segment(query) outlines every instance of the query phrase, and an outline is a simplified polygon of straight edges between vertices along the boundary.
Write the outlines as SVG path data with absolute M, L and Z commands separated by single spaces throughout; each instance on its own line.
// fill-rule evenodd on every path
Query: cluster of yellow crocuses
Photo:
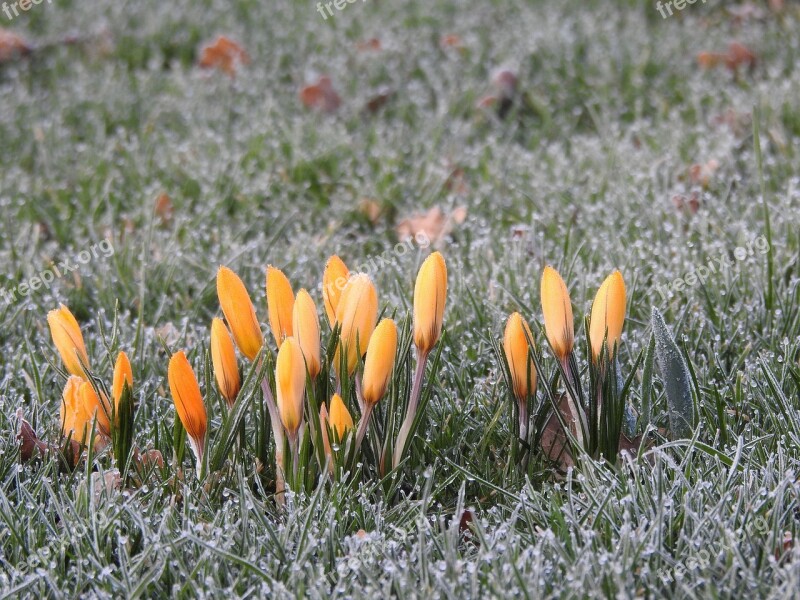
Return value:
M 96 389 L 97 384 L 89 379 L 90 365 L 83 338 L 78 322 L 66 306 L 62 305 L 57 309 L 50 311 L 47 318 L 52 338 L 69 375 L 63 390 L 60 414 L 63 436 L 84 444 L 96 421 L 97 445 L 106 445 L 110 438 L 112 424 L 119 412 L 119 405 L 126 384 L 132 388 L 133 379 L 130 361 L 124 351 L 118 354 L 114 368 L 111 395 L 114 401 L 113 409 L 104 390 Z
M 364 273 L 351 274 L 339 256 L 330 257 L 323 272 L 322 301 L 336 346 L 331 365 L 324 365 L 318 309 L 309 291 L 302 289 L 295 295 L 288 279 L 280 269 L 270 266 L 266 269 L 266 294 L 269 326 L 275 343 L 274 392 L 268 375 L 260 384 L 270 419 L 276 454 L 277 492 L 282 491 L 287 464 L 297 469 L 298 441 L 312 418 L 317 422 L 328 457 L 331 452 L 330 436 L 340 443 L 356 425 L 340 392 L 342 378 L 355 382 L 355 393 L 360 415 L 356 433 L 348 439 L 357 452 L 366 433 L 371 413 L 386 393 L 392 379 L 398 344 L 398 327 L 390 317 L 378 321 L 378 295 L 370 276 Z M 232 409 L 243 389 L 236 349 L 258 369 L 271 354 L 249 293 L 241 279 L 230 269 L 223 266 L 218 269 L 216 284 L 223 319 L 214 317 L 210 330 L 210 351 L 215 380 L 224 399 Z M 113 410 L 103 394 L 98 395 L 86 378 L 89 362 L 78 323 L 65 306 L 47 315 L 53 339 L 69 374 L 61 409 L 63 432 L 84 441 L 87 428 L 95 418 L 101 432 L 107 435 Z M 441 335 L 447 287 L 447 273 L 444 258 L 436 251 L 423 262 L 414 287 L 413 340 L 417 350 L 416 373 L 390 463 L 396 467 L 406 449 L 419 402 L 427 358 Z M 207 442 L 208 420 L 206 404 L 192 366 L 183 350 L 169 358 L 168 381 L 176 412 L 185 429 L 200 470 Z M 335 393 L 319 407 L 319 414 L 307 414 L 307 390 L 323 372 L 333 378 Z M 118 403 L 118 379 L 132 385 L 132 374 L 126 354 L 120 353 L 114 373 L 113 397 Z M 284 448 L 288 445 L 293 461 L 284 461 Z
M 626 290 L 622 274 L 617 270 L 607 277 L 600 287 L 593 302 L 588 330 L 592 368 L 598 368 L 596 388 L 589 403 L 578 401 L 582 388 L 578 379 L 579 373 L 573 358 L 575 338 L 572 305 L 568 290 L 561 276 L 554 268 L 547 266 L 544 270 L 541 281 L 541 302 L 545 332 L 549 345 L 559 364 L 568 389 L 567 396 L 571 429 L 579 444 L 586 448 L 586 437 L 597 437 L 599 417 L 602 411 L 602 397 L 603 379 L 612 374 L 608 364 L 616 358 L 624 323 L 626 310 Z M 533 357 L 534 339 L 527 323 L 520 313 L 515 312 L 508 318 L 503 339 L 503 349 L 509 369 L 512 393 L 517 402 L 518 408 L 520 437 L 527 442 L 529 427 L 528 405 L 536 393 L 537 375 Z

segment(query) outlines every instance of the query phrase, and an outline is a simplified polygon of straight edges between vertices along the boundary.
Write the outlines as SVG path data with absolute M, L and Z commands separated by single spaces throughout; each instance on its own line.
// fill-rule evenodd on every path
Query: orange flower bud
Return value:
M 115 405 L 115 413 L 118 415 L 119 404 L 123 391 L 125 381 L 132 390 L 133 378 L 131 364 L 125 352 L 121 351 L 118 355 L 114 368 L 113 374 L 112 395 Z
M 97 429 L 106 436 L 110 435 L 110 422 L 109 418 L 111 410 L 107 398 L 104 396 L 100 397 L 92 386 L 88 381 L 84 381 L 81 385 L 79 391 L 80 402 L 83 404 L 84 410 L 88 413 L 90 421 L 96 417 L 97 425 Z
M 303 417 L 306 370 L 302 351 L 296 339 L 288 336 L 281 345 L 276 362 L 276 370 L 277 406 L 281 420 L 290 437 L 296 436 Z
M 535 392 L 536 387 L 537 375 L 530 353 L 528 342 L 528 336 L 533 341 L 529 326 L 518 312 L 514 312 L 509 318 L 506 325 L 503 342 L 504 351 L 509 367 L 511 375 L 514 395 L 520 401 L 526 401 L 529 395 Z M 528 385 L 528 374 L 530 370 L 530 389 Z
M 330 426 L 339 440 L 343 439 L 346 433 L 354 427 L 353 419 L 339 394 L 335 394 L 331 397 L 329 419 Z
M 440 252 L 433 252 L 423 263 L 417 276 L 414 294 L 414 342 L 419 351 L 424 354 L 428 354 L 438 340 L 441 334 L 447 289 L 447 271 L 445 262 Z
M 305 289 L 301 289 L 295 301 L 293 311 L 293 331 L 303 353 L 309 375 L 312 379 L 316 378 L 320 371 L 320 329 L 317 309 L 311 297 Z
M 190 444 L 199 464 L 202 460 L 204 449 L 207 427 L 207 415 L 202 395 L 194 372 L 186 356 L 183 351 L 178 351 L 171 357 L 168 367 L 168 381 L 176 411 L 189 437 Z
M 266 290 L 270 327 L 279 349 L 284 338 L 293 335 L 292 318 L 295 299 L 290 282 L 282 271 L 272 266 L 268 266 L 266 278 Z
M 599 358 L 606 335 L 609 352 L 609 356 L 613 357 L 620 342 L 625 317 L 626 305 L 626 291 L 623 277 L 619 271 L 615 271 L 607 277 L 600 287 L 593 302 L 590 323 L 590 338 L 593 357 L 595 361 Z
M 563 280 L 557 271 L 548 265 L 544 270 L 541 282 L 541 302 L 547 338 L 557 358 L 563 362 L 573 350 L 574 342 L 574 328 L 572 307 L 568 291 Z
M 254 360 L 264 343 L 263 336 L 251 299 L 242 281 L 232 270 L 221 266 L 217 274 L 217 292 L 221 308 L 238 348 L 250 360 Z
M 88 357 L 80 327 L 74 316 L 66 306 L 61 304 L 59 308 L 49 312 L 47 318 L 52 338 L 66 369 L 70 374 L 85 378 L 82 363 L 88 365 Z
M 364 401 L 368 404 L 373 405 L 380 401 L 386 392 L 393 370 L 397 346 L 397 329 L 393 320 L 386 318 L 379 323 L 372 335 L 369 344 L 366 357 L 363 376 L 362 392 Z
M 326 313 L 331 328 L 335 326 L 337 309 L 342 293 L 349 279 L 350 275 L 348 268 L 345 264 L 337 255 L 333 255 L 329 259 L 326 265 L 323 276 L 323 300 Z
M 90 425 L 90 417 L 81 400 L 79 391 L 82 383 L 86 381 L 78 376 L 73 375 L 68 378 L 62 393 L 62 401 L 60 407 L 60 416 L 62 436 L 66 437 L 70 437 L 81 444 L 85 443 L 85 439 Z
M 376 322 L 378 310 L 377 292 L 368 274 L 360 273 L 351 277 L 343 291 L 337 307 L 337 321 L 341 326 L 340 348 L 344 348 L 346 352 L 348 373 L 352 373 L 356 366 L 359 358 L 366 350 Z M 337 348 L 335 363 L 337 371 L 339 367 L 339 353 Z
M 213 318 L 211 329 L 211 354 L 214 374 L 221 393 L 231 408 L 239 392 L 241 384 L 234 346 L 229 333 L 221 319 Z

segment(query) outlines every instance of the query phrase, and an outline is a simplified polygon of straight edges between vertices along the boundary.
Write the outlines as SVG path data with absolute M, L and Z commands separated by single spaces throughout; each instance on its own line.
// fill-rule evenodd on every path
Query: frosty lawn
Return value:
M 663 20 L 651 1 L 490 2 L 366 2 L 323 21 L 310 1 L 49 3 L 5 23 L 28 44 L 0 55 L 0 289 L 11 290 L 107 238 L 115 251 L 0 307 L 0 585 L 9 597 L 117 596 L 504 597 L 562 596 L 791 597 L 800 587 L 800 365 L 800 146 L 799 12 L 794 2 L 697 3 Z M 215 378 L 210 345 L 211 319 L 223 317 L 216 282 L 220 264 L 242 277 L 273 355 L 278 351 L 269 324 L 265 272 L 272 264 L 314 299 L 325 342 L 331 338 L 320 284 L 328 257 L 336 253 L 352 270 L 369 263 L 381 315 L 397 323 L 399 347 L 411 348 L 414 283 L 423 260 L 437 249 L 447 262 L 448 289 L 435 376 L 426 380 L 427 402 L 404 464 L 395 476 L 374 477 L 377 437 L 366 431 L 364 473 L 336 484 L 318 474 L 275 502 L 275 446 L 263 397 L 240 352 L 241 382 L 254 396 L 219 474 L 198 480 L 192 450 L 182 437 L 167 376 L 171 353 L 186 350 L 206 404 L 210 436 L 222 431 L 228 407 Z M 618 351 L 621 374 L 640 416 L 643 389 L 649 390 L 651 429 L 641 450 L 612 461 L 581 458 L 573 468 L 521 444 L 518 409 L 500 355 L 508 316 L 517 311 L 528 323 L 537 348 L 537 404 L 564 391 L 563 375 L 544 330 L 540 280 L 547 264 L 563 277 L 574 315 L 576 365 L 588 397 L 592 360 L 584 319 L 605 279 L 618 268 L 626 288 L 626 315 Z M 62 303 L 70 308 L 84 335 L 88 361 L 113 397 L 113 371 L 120 349 L 130 358 L 135 406 L 132 442 L 149 466 L 122 490 L 116 488 L 113 451 L 86 456 L 72 472 L 54 455 L 21 463 L 18 435 L 24 417 L 46 445 L 61 444 L 59 406 L 65 382 L 46 316 Z M 672 434 L 668 391 L 655 351 L 647 365 L 655 307 L 686 363 L 694 423 L 687 438 Z M 392 252 L 414 228 L 423 228 L 431 244 Z M 413 350 L 402 376 L 413 381 Z M 374 408 L 385 411 L 396 386 Z M 700 280 L 701 268 L 726 263 Z M 209 44 L 206 69 L 197 65 Z

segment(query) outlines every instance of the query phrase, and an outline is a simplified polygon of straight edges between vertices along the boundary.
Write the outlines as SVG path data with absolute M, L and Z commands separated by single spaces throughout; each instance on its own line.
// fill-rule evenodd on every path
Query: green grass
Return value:
M 309 596 L 314 597 L 523 597 L 562 596 L 791 597 L 800 587 L 800 151 L 800 28 L 797 6 L 736 24 L 722 2 L 697 3 L 665 21 L 648 2 L 358 1 L 324 22 L 310 1 L 79 2 L 36 5 L 9 25 L 42 45 L 76 33 L 90 42 L 49 47 L 0 68 L 0 286 L 7 291 L 108 236 L 116 252 L 0 309 L 0 594 L 11 597 Z M 252 462 L 238 461 L 210 481 L 197 482 L 186 448 L 181 482 L 173 458 L 174 409 L 167 388 L 165 346 L 189 349 L 205 391 L 204 353 L 211 319 L 219 310 L 213 278 L 220 263 L 242 275 L 266 324 L 264 269 L 270 263 L 283 268 L 295 288 L 308 287 L 317 302 L 325 258 L 337 252 L 351 267 L 387 251 L 394 259 L 373 274 L 381 307 L 403 319 L 410 310 L 414 277 L 427 251 L 392 254 L 399 220 L 434 206 L 468 208 L 468 217 L 439 244 L 451 274 L 441 367 L 398 492 L 390 496 L 371 476 L 352 487 L 321 485 L 276 507 L 269 472 L 257 477 Z M 670 443 L 658 435 L 648 454 L 611 465 L 586 460 L 564 477 L 539 459 L 522 469 L 509 464 L 515 420 L 494 347 L 510 311 L 521 310 L 542 349 L 539 279 L 545 264 L 557 266 L 568 285 L 579 325 L 601 281 L 616 267 L 626 276 L 629 304 L 620 358 L 624 377 L 649 341 L 651 307 L 658 307 L 691 363 L 700 424 L 692 439 Z M 95 371 L 109 382 L 116 349 L 127 350 L 134 366 L 137 446 L 161 449 L 168 465 L 124 492 L 92 493 L 112 461 L 104 455 L 65 475 L 54 460 L 19 464 L 17 409 L 51 443 L 59 436 L 60 364 L 47 330 L 46 313 L 63 301 L 81 322 Z M 497 66 L 514 68 L 532 107 L 499 119 L 475 108 Z M 234 79 L 194 68 L 198 45 L 223 32 L 244 44 L 253 63 Z M 658 289 L 764 235 L 769 212 L 771 254 L 755 253 L 665 299 Z M 694 60 L 699 51 L 723 51 L 734 38 L 752 48 L 760 58 L 753 72 L 701 71 Z M 298 89 L 317 74 L 329 74 L 344 103 L 335 115 L 318 114 L 299 105 Z M 688 181 L 689 166 L 713 159 L 721 165 L 705 190 Z M 653 417 L 661 429 L 669 424 L 662 381 L 656 374 Z M 161 191 L 172 197 L 175 218 L 165 226 L 153 208 Z M 384 86 L 395 93 L 377 114 L 364 114 L 365 103 Z M 699 191 L 698 214 L 676 211 L 672 197 Z M 361 212 L 361 197 L 377 199 L 384 211 L 375 224 Z M 444 184 L 453 167 L 463 168 L 467 189 L 459 194 Z M 461 36 L 464 50 L 441 49 L 439 39 L 450 32 Z M 209 390 L 212 430 L 222 423 L 219 401 Z M 458 528 L 466 506 L 474 516 L 471 538 Z M 380 37 L 382 52 L 360 52 L 356 43 Z M 718 124 L 728 110 L 737 114 L 738 128 Z M 753 115 L 761 144 L 755 153 Z M 544 351 L 547 376 L 556 369 Z

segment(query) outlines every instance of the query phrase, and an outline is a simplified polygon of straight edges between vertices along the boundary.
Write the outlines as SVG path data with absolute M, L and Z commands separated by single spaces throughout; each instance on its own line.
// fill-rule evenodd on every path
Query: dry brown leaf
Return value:
M 174 215 L 174 206 L 168 194 L 162 192 L 156 199 L 154 209 L 156 216 L 161 220 L 161 225 L 165 227 L 170 225 Z
M 516 73 L 510 69 L 506 68 L 500 68 L 494 72 L 491 78 L 492 85 L 499 93 L 501 97 L 509 98 L 513 97 L 517 89 L 518 83 L 518 77 Z
M 365 110 L 369 113 L 375 113 L 386 105 L 395 93 L 390 89 L 385 87 L 382 88 L 368 100 L 365 106 Z
M 779 13 L 783 11 L 785 3 L 784 0 L 768 0 L 768 4 L 771 10 L 776 13 Z
M 730 70 L 737 73 L 740 67 L 746 67 L 751 70 L 757 64 L 757 58 L 754 52 L 740 42 L 735 41 L 731 42 L 726 52 L 721 53 L 717 52 L 702 52 L 697 55 L 697 61 L 699 66 L 704 69 L 711 69 L 723 64 Z
M 468 212 L 466 206 L 458 206 L 453 210 L 451 214 L 451 218 L 454 224 L 460 225 L 464 223 L 467 217 Z
M 708 70 L 714 68 L 723 62 L 726 56 L 724 53 L 720 53 L 704 51 L 699 53 L 697 56 L 697 62 L 700 68 Z
M 687 213 L 693 215 L 698 212 L 700 204 L 700 199 L 699 194 L 695 191 L 688 195 L 677 194 L 672 197 L 673 204 L 678 211 Z
M 782 547 L 784 552 L 790 552 L 793 547 L 793 537 L 792 532 L 788 530 L 784 532 Z
M 376 200 L 364 197 L 359 201 L 359 209 L 373 225 L 376 224 L 382 213 L 382 207 Z
M 476 108 L 481 109 L 490 109 L 496 106 L 500 99 L 497 95 L 487 95 L 480 98 L 476 103 Z
M 155 330 L 156 335 L 163 340 L 166 345 L 171 346 L 175 345 L 180 338 L 180 333 L 179 331 L 172 322 L 168 322 L 157 328 Z
M 542 433 L 540 444 L 545 455 L 551 460 L 558 463 L 563 470 L 575 465 L 570 451 L 568 439 L 562 425 L 562 421 L 568 425 L 574 434 L 576 433 L 576 425 L 569 404 L 567 394 L 562 394 L 558 407 L 562 419 L 554 412 L 549 418 Z
M 737 71 L 741 65 L 751 70 L 756 65 L 757 59 L 755 53 L 751 51 L 748 47 L 739 42 L 734 41 L 730 44 L 726 54 L 725 63 L 728 69 L 732 71 Z
M 235 75 L 240 66 L 246 65 L 250 63 L 249 56 L 241 45 L 224 35 L 220 35 L 214 41 L 207 44 L 200 50 L 200 57 L 197 64 L 202 68 L 218 69 L 231 76 Z
M 398 236 L 401 240 L 411 237 L 417 238 L 424 236 L 434 246 L 440 242 L 452 231 L 453 225 L 463 223 L 467 215 L 467 208 L 459 207 L 447 215 L 437 206 L 424 213 L 414 215 L 401 221 L 396 228 Z
M 460 50 L 465 49 L 461 37 L 457 34 L 451 33 L 449 34 L 444 34 L 440 39 L 440 45 L 442 49 L 453 49 Z
M 750 130 L 751 120 L 751 116 L 749 112 L 740 112 L 731 107 L 711 119 L 711 124 L 720 127 L 728 127 L 735 135 L 740 136 L 746 133 Z
M 16 437 L 20 444 L 20 462 L 27 462 L 34 458 L 43 458 L 49 452 L 60 458 L 60 470 L 69 471 L 76 466 L 82 454 L 81 446 L 76 440 L 70 440 L 70 444 L 63 447 L 46 443 L 39 439 L 35 431 L 28 421 L 24 419 L 21 407 L 16 413 L 20 423 L 20 430 Z
M 455 167 L 450 172 L 445 181 L 444 185 L 445 189 L 460 195 L 465 195 L 469 192 L 469 188 L 466 182 L 466 172 L 460 167 Z
M 319 77 L 316 83 L 309 84 L 305 86 L 300 90 L 299 95 L 300 100 L 303 105 L 308 108 L 323 111 L 321 112 L 331 113 L 337 110 L 341 104 L 341 99 L 333 87 L 330 76 L 324 75 Z
M 134 459 L 139 467 L 142 469 L 158 468 L 163 469 L 165 464 L 162 453 L 156 449 L 149 449 L 142 453 L 135 449 L 134 452 Z
M 40 440 L 32 427 L 28 421 L 21 417 L 21 408 L 17 413 L 20 420 L 20 430 L 17 435 L 17 439 L 20 443 L 20 459 L 22 463 L 27 462 L 36 456 L 43 457 L 48 449 L 47 444 Z
M 689 179 L 691 183 L 700 185 L 704 188 L 708 187 L 709 184 L 714 176 L 720 165 L 718 161 L 714 159 L 711 159 L 705 163 L 700 163 L 692 165 L 689 169 Z
M 14 60 L 31 52 L 32 46 L 28 43 L 24 37 L 8 29 L 0 27 L 0 64 Z
M 379 38 L 374 37 L 366 40 L 361 41 L 357 42 L 356 47 L 359 52 L 378 52 L 382 50 L 382 44 Z
M 642 435 L 635 436 L 634 438 L 629 438 L 624 434 L 620 434 L 619 447 L 619 454 L 628 454 L 635 457 L 638 454 L 639 450 L 642 445 L 643 437 Z
M 114 469 L 103 473 L 93 472 L 90 477 L 94 499 L 98 503 L 101 499 L 111 497 L 115 492 L 120 490 L 122 486 L 122 481 L 121 476 L 118 470 Z

